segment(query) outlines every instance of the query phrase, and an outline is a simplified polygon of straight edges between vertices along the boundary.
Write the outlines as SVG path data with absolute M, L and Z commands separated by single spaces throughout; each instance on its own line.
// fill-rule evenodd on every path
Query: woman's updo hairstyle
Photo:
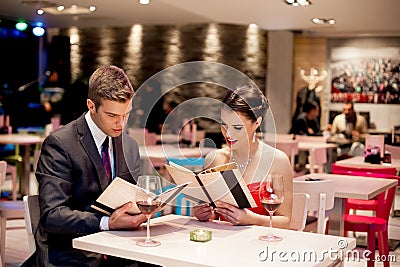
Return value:
M 256 121 L 258 117 L 265 115 L 269 108 L 269 104 L 267 100 L 261 91 L 257 87 L 250 85 L 247 85 L 238 87 L 234 90 L 228 89 L 226 95 L 222 102 L 235 112 L 239 112 L 249 119 L 254 122 Z

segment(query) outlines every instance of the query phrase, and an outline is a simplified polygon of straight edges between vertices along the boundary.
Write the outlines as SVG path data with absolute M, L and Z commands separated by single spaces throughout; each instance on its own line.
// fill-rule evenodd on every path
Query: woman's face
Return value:
M 248 148 L 250 142 L 252 142 L 253 135 L 256 130 L 258 126 L 257 122 L 254 122 L 250 120 L 241 113 L 232 111 L 222 107 L 221 112 L 221 131 L 225 138 L 228 145 L 233 149 L 237 149 L 241 147 Z

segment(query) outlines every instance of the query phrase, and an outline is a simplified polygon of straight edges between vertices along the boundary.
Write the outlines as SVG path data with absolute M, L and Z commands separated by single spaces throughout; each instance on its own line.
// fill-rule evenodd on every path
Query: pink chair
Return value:
M 395 193 L 395 186 L 381 193 L 377 197 L 376 216 L 365 216 L 361 215 L 345 214 L 344 219 L 344 228 L 345 232 L 349 231 L 358 232 L 367 232 L 367 249 L 371 252 L 368 256 L 369 259 L 367 263 L 367 267 L 371 267 L 374 266 L 375 252 L 375 239 L 377 233 L 378 239 L 378 248 L 381 259 L 387 259 L 383 263 L 384 267 L 389 267 L 390 265 L 389 259 L 388 234 L 388 221 Z M 383 177 L 396 179 L 400 179 L 400 177 L 387 175 L 383 174 L 379 174 L 379 177 Z
M 390 178 L 396 174 L 396 167 L 376 167 L 372 168 L 363 167 L 359 167 L 341 166 L 334 163 L 332 165 L 332 174 L 339 174 L 357 176 L 363 176 L 381 178 Z M 366 200 L 356 199 L 346 199 L 346 208 L 348 213 L 349 209 L 358 210 L 369 210 L 376 211 L 377 207 L 377 199 Z

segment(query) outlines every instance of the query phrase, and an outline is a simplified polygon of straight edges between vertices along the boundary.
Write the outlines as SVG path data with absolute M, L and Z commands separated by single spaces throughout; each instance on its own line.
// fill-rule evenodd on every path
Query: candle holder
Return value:
M 212 231 L 209 230 L 197 229 L 190 232 L 190 239 L 191 241 L 200 242 L 206 242 L 211 240 L 212 238 Z

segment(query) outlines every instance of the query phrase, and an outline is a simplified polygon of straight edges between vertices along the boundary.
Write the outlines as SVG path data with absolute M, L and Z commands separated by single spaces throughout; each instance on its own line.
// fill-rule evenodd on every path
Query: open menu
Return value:
M 218 200 L 230 204 L 239 208 L 251 208 L 257 206 L 240 172 L 237 168 L 235 163 L 228 163 L 198 172 L 194 172 L 184 167 L 169 161 L 169 164 L 165 165 L 172 178 L 176 184 L 190 183 L 182 192 L 188 199 L 198 202 L 203 202 L 210 203 L 211 206 L 215 208 L 216 206 L 214 202 Z
M 131 209 L 126 212 L 132 214 L 137 214 L 142 213 L 137 206 L 135 200 L 136 194 L 147 194 L 144 190 L 136 185 L 129 182 L 118 177 L 116 177 L 106 189 L 99 197 L 91 206 L 93 208 L 107 215 L 111 215 L 114 211 L 130 201 L 134 204 Z M 161 211 L 167 204 L 172 202 L 182 191 L 189 183 L 183 183 L 164 192 L 159 195 L 155 195 L 152 197 L 157 198 L 161 197 L 161 203 L 160 207 L 155 212 Z

